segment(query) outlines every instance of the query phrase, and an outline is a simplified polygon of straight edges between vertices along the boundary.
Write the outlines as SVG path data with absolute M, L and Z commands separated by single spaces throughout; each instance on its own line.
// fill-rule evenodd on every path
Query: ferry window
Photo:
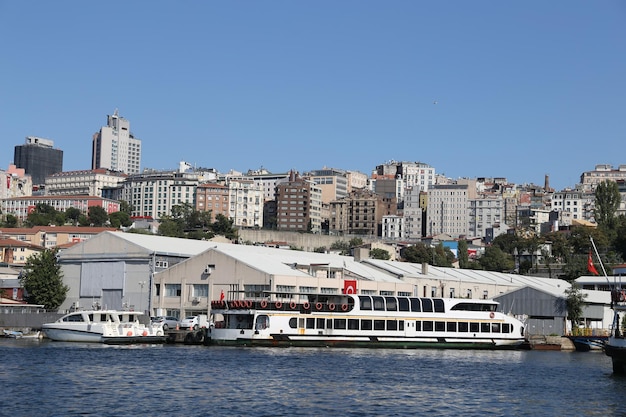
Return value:
M 325 319 L 321 318 L 317 318 L 316 321 L 316 328 L 319 329 L 324 329 L 325 327 Z
M 372 320 L 361 320 L 361 330 L 372 330 Z
M 491 332 L 494 333 L 500 333 L 500 323 L 491 323 Z
M 387 311 L 397 311 L 397 301 L 395 297 L 385 297 Z
M 457 323 L 455 322 L 448 322 L 447 325 L 447 331 L 450 332 L 456 332 L 457 330 Z
M 441 332 L 445 331 L 445 322 L 441 321 L 436 321 L 435 324 L 435 331 Z
M 64 318 L 63 321 L 68 322 L 82 322 L 83 320 L 82 315 L 76 314 L 78 315 L 71 315 L 67 317 Z
M 289 327 L 292 328 L 297 328 L 297 318 L 293 317 L 289 320 Z
M 422 298 L 424 299 L 421 299 L 422 304 L 422 308 L 424 312 L 433 312 L 433 309 L 432 300 L 427 298 Z
M 479 323 L 471 322 L 470 325 L 470 332 L 478 332 L 479 330 Z
M 433 331 L 433 322 L 431 321 L 423 321 L 422 323 L 422 327 L 423 331 Z
M 353 330 L 359 330 L 359 320 L 357 319 L 348 319 L 348 329 Z
M 502 333 L 510 333 L 511 331 L 510 325 L 509 323 L 505 323 L 503 324 L 502 325 Z
M 397 330 L 397 323 L 399 323 L 395 320 L 387 320 L 387 330 Z
M 305 319 L 303 318 L 299 318 L 298 321 L 298 328 L 302 328 L 301 329 L 305 327 Z
M 306 318 L 306 328 L 309 329 L 314 329 L 315 327 L 315 319 L 313 318 Z
M 333 329 L 333 320 L 331 319 L 326 319 L 326 328 L 329 329 Z
M 263 330 L 269 327 L 269 316 L 265 315 L 259 315 L 256 320 L 256 330 Z
M 369 296 L 359 296 L 360 302 L 360 309 L 363 310 L 372 310 L 372 306 L 371 299 Z
M 399 297 L 398 302 L 399 311 L 410 311 L 409 300 L 406 298 L 400 298 Z
M 459 322 L 458 325 L 458 331 L 461 332 L 468 332 L 469 328 L 469 326 L 467 322 Z
M 414 312 L 421 312 L 421 306 L 420 299 L 416 298 L 412 298 L 410 299 L 411 303 L 411 311 Z
M 374 320 L 374 330 L 385 330 L 385 320 Z
M 435 297 L 437 295 L 436 293 L 437 287 L 433 286 L 431 288 L 431 297 Z
M 481 323 L 481 332 L 489 333 L 490 331 L 490 323 Z
M 440 313 L 444 313 L 445 309 L 444 308 L 444 301 L 441 299 L 435 299 L 433 300 L 434 306 L 434 311 Z
M 416 321 L 415 324 L 415 330 L 417 331 L 421 331 L 421 321 Z
M 374 296 L 372 297 L 373 301 L 374 310 L 383 311 L 384 311 L 385 307 L 384 301 L 383 297 L 379 296 Z
M 334 328 L 337 329 L 346 329 L 346 319 L 334 319 Z
M 404 328 L 405 322 L 402 320 L 401 319 L 398 323 L 398 330 L 403 331 L 404 331 Z

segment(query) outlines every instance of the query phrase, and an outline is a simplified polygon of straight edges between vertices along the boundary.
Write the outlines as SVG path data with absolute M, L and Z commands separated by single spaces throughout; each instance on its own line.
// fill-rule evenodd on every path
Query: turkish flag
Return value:
M 599 275 L 599 274 L 595 267 L 593 263 L 592 254 L 590 250 L 588 257 L 588 261 L 587 266 L 589 272 L 595 275 Z
M 224 300 L 225 296 L 223 290 L 222 290 L 220 294 L 220 302 Z
M 344 294 L 356 294 L 357 288 L 357 281 L 355 280 L 344 280 Z

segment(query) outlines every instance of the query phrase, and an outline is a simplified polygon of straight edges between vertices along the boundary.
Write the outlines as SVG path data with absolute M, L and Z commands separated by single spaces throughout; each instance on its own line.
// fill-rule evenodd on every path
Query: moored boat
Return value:
M 491 300 L 404 297 L 400 296 L 338 295 L 319 294 L 307 296 L 309 300 L 301 303 L 263 300 L 245 300 L 215 301 L 211 303 L 215 327 L 209 330 L 210 344 L 225 345 L 275 346 L 390 347 L 403 348 L 473 348 L 492 349 L 516 347 L 524 343 L 524 324 L 515 318 L 497 311 L 498 303 Z
M 165 337 L 162 325 L 146 321 L 146 316 L 139 312 L 108 310 L 88 310 L 73 312 L 65 315 L 54 322 L 42 324 L 42 329 L 44 336 L 54 341 L 77 342 L 88 342 L 114 344 L 147 343 L 165 343 Z

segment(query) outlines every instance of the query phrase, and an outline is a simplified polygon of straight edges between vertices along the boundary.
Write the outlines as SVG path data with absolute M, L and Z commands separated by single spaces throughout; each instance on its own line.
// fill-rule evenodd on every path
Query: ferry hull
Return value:
M 408 349 L 483 349 L 490 350 L 519 348 L 524 340 L 514 341 L 508 340 L 504 341 L 491 339 L 471 339 L 467 340 L 459 339 L 431 338 L 427 339 L 401 338 L 356 337 L 348 338 L 336 337 L 318 338 L 282 335 L 276 335 L 270 338 L 249 338 L 221 339 L 215 336 L 210 339 L 209 344 L 223 346 L 277 347 L 326 347 L 349 348 L 385 348 Z

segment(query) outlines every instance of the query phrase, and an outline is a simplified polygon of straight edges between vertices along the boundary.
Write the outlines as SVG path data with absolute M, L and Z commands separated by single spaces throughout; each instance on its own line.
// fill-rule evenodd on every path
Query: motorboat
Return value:
M 63 316 L 54 322 L 42 324 L 42 330 L 45 337 L 55 341 L 76 342 L 87 342 L 113 344 L 152 343 L 164 343 L 166 339 L 162 325 L 158 323 L 151 323 L 148 317 L 141 312 L 109 310 L 86 310 L 73 312 Z

